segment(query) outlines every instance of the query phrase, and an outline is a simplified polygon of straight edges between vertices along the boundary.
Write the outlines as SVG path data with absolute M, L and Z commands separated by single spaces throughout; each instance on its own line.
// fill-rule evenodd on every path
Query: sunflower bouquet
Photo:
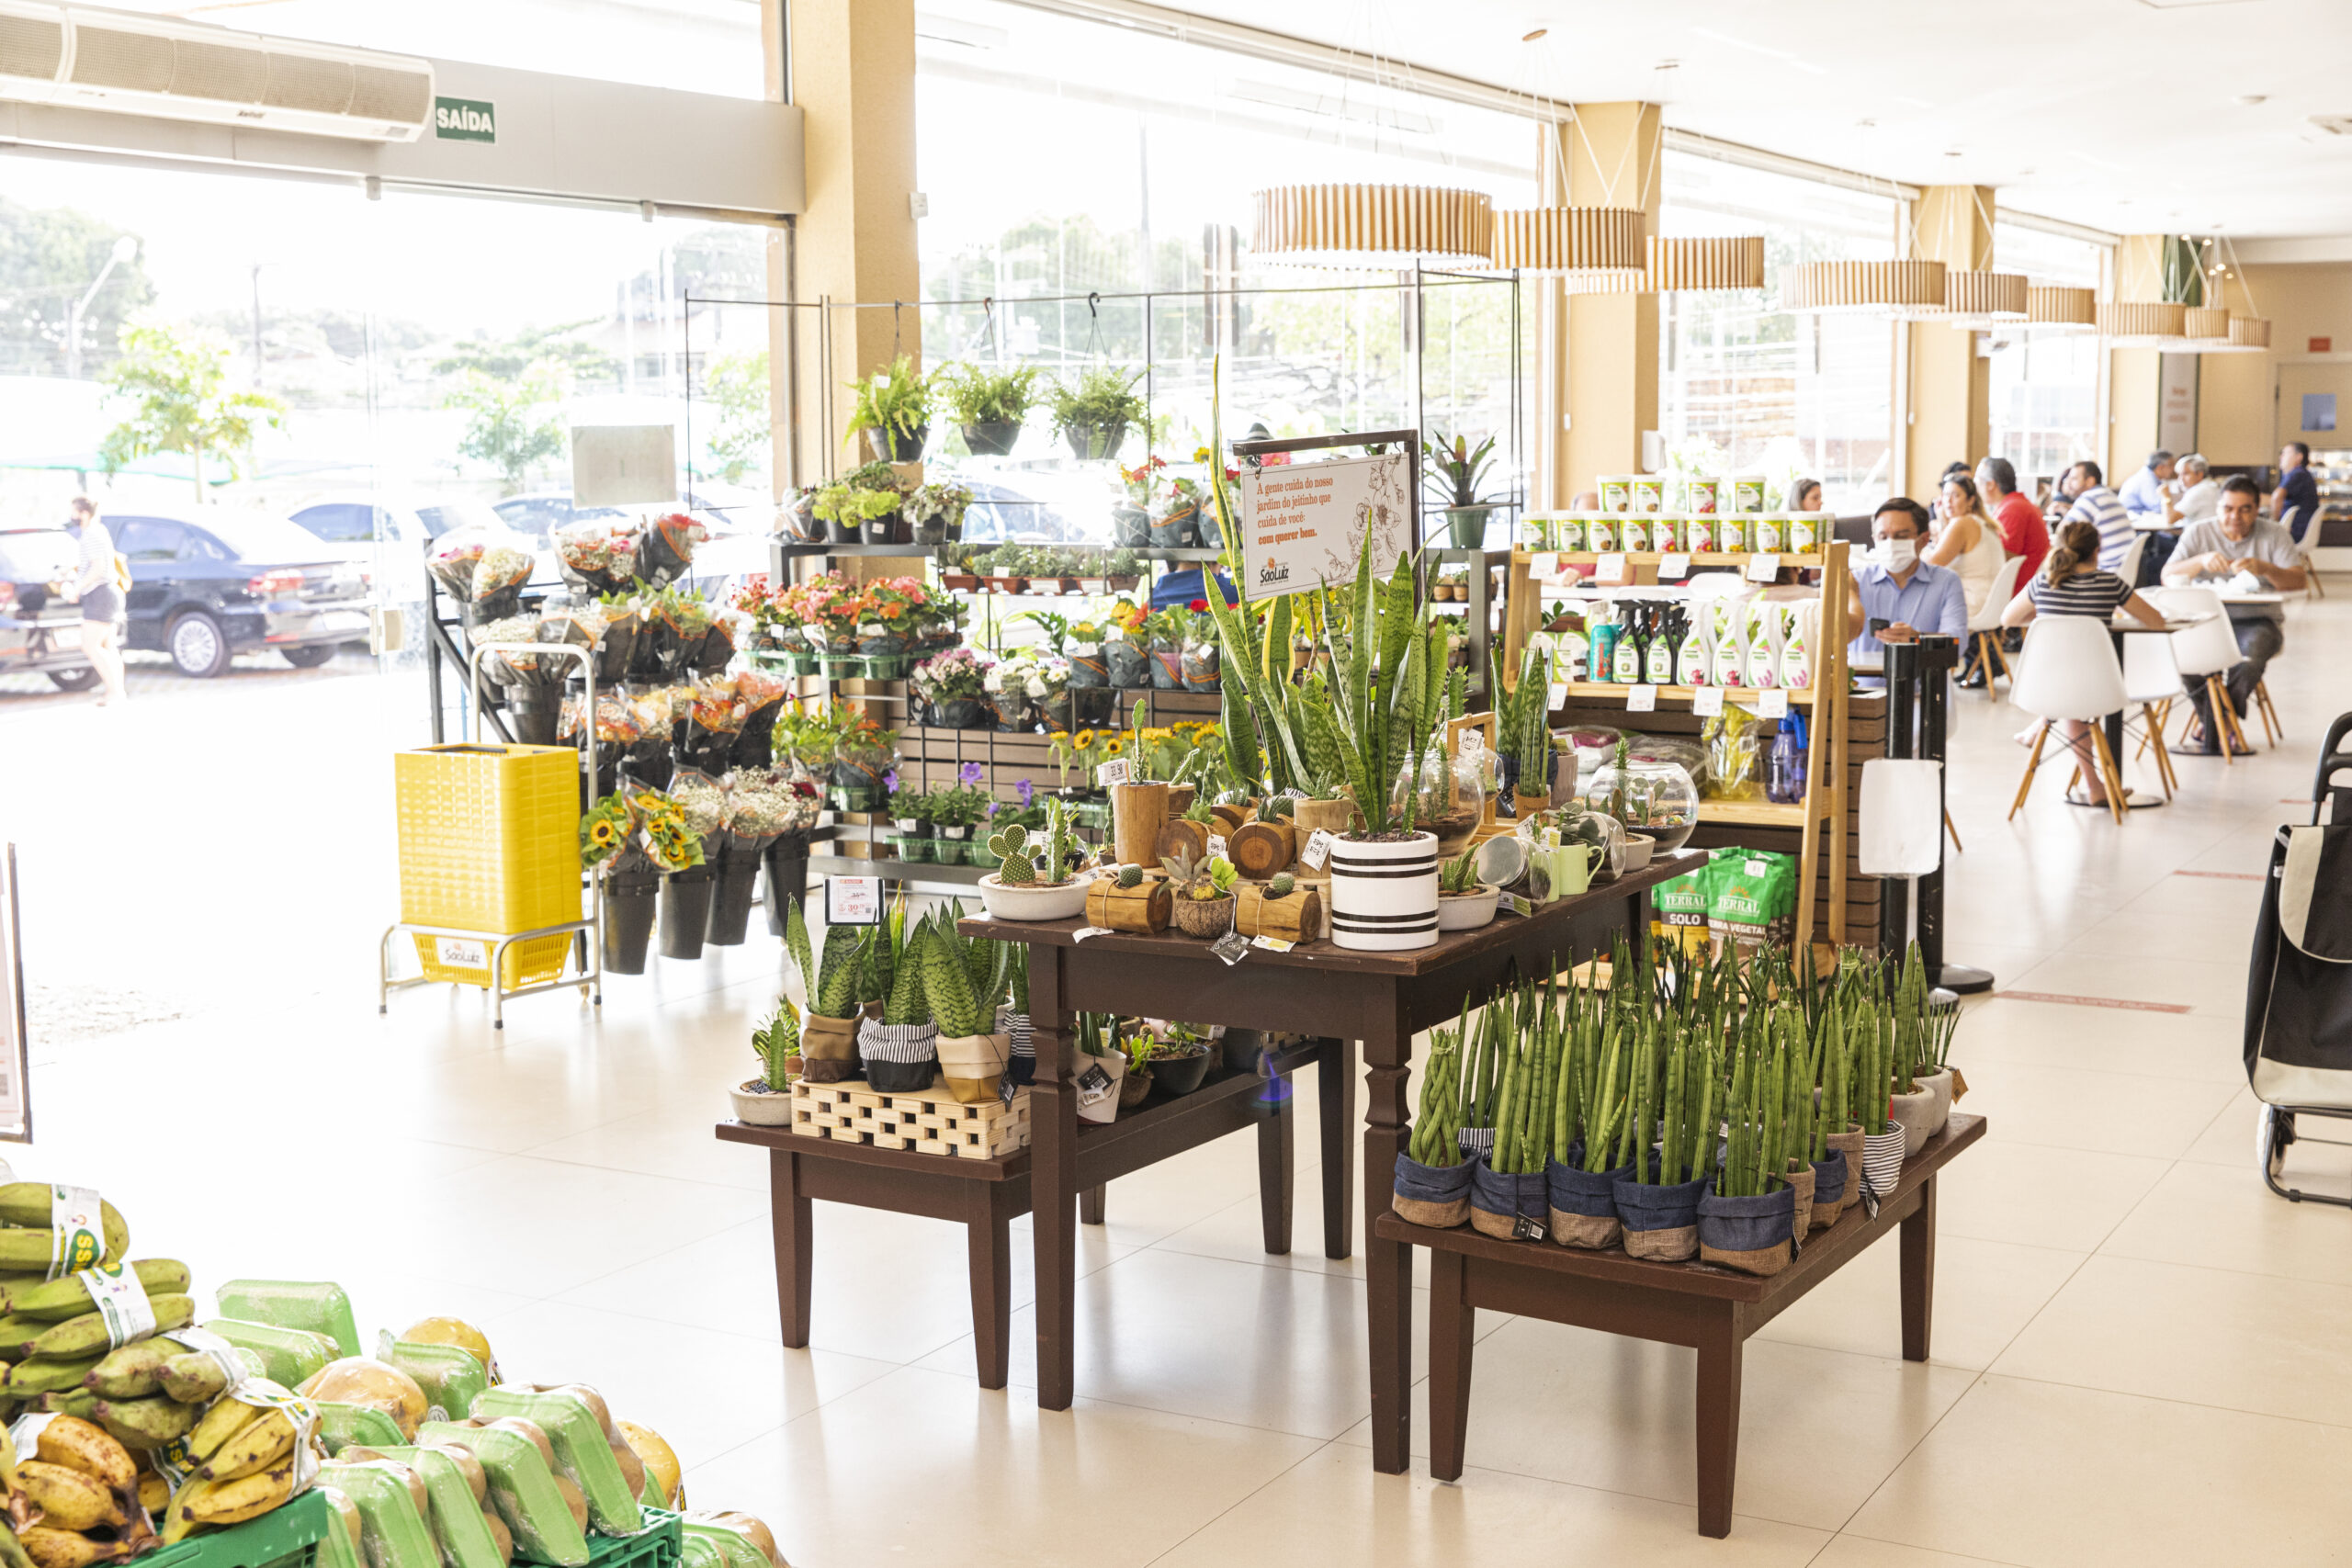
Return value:
M 629 795 L 628 803 L 636 818 L 636 840 L 656 870 L 673 874 L 702 865 L 705 859 L 702 836 L 691 824 L 685 808 L 667 793 L 644 788 Z
M 634 852 L 630 841 L 635 824 L 633 811 L 625 794 L 616 791 L 596 801 L 580 821 L 579 831 L 581 860 L 584 868 L 613 866 L 625 855 Z

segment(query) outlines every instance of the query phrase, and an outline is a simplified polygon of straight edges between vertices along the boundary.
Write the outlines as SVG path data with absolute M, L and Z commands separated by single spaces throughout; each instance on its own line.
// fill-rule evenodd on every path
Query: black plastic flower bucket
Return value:
M 661 938 L 660 952 L 666 958 L 692 960 L 700 958 L 707 937 L 716 878 L 711 867 L 705 865 L 664 875 L 660 891 Z

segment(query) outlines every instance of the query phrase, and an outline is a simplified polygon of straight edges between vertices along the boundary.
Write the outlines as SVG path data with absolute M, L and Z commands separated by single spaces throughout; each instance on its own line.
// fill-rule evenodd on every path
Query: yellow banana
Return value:
M 107 1486 L 85 1473 L 56 1464 L 35 1461 L 18 1465 L 18 1492 L 40 1512 L 46 1522 L 62 1529 L 85 1530 L 103 1525 L 122 1525 L 128 1520 Z
M 197 1472 L 207 1479 L 220 1481 L 239 1479 L 270 1467 L 292 1451 L 295 1433 L 291 1419 L 281 1410 L 274 1409 L 248 1426 L 213 1455 Z
M 187 1439 L 189 1455 L 199 1461 L 208 1459 L 264 1413 L 262 1409 L 230 1398 L 221 1398 L 214 1402 L 198 1420 Z
M 242 1523 L 277 1507 L 291 1495 L 294 1468 L 290 1460 L 276 1468 L 230 1481 L 215 1483 L 211 1491 L 190 1505 L 189 1510 L 199 1523 L 215 1526 Z
M 169 1486 L 160 1475 L 148 1472 L 138 1478 L 140 1506 L 153 1517 L 160 1518 L 168 1506 L 170 1495 Z
M 128 1543 L 101 1543 L 74 1531 L 45 1526 L 28 1528 L 17 1538 L 35 1568 L 90 1568 L 94 1564 L 117 1562 L 130 1555 Z
M 13 1529 L 4 1522 L 0 1522 L 0 1568 L 33 1568 L 31 1560 Z
M 92 1478 L 109 1489 L 128 1489 L 133 1484 L 137 1469 L 125 1447 L 114 1438 L 90 1422 L 70 1416 L 58 1416 L 43 1426 L 37 1441 L 37 1460 L 74 1470 Z
M 169 1500 L 161 1533 L 162 1543 L 169 1545 L 183 1540 L 196 1529 L 198 1523 L 194 1508 L 207 1497 L 217 1483 L 198 1478 L 190 1478 Z

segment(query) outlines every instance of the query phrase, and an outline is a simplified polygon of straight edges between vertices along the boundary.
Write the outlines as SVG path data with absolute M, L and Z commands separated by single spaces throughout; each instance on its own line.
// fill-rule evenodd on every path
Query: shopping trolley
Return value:
M 2352 1199 L 2300 1191 L 2280 1182 L 2285 1150 L 2298 1139 L 2298 1118 L 2308 1116 L 2352 1120 L 2352 713 L 2333 722 L 2323 745 L 2314 782 L 2312 824 L 2281 827 L 2274 843 L 2251 959 L 2244 1054 L 2252 1092 L 2263 1102 L 2257 1134 L 2257 1154 L 2266 1185 L 2285 1198 L 2352 1207 Z

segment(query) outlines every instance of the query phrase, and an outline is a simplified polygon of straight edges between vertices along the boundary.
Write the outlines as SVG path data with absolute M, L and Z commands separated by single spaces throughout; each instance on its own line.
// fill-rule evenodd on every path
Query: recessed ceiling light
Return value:
M 1949 149 L 1944 152 L 1943 156 L 1955 159 L 1963 156 L 1963 152 L 1957 149 Z
M 2020 177 L 2033 176 L 2038 171 L 2031 168 L 2026 168 L 2017 171 Z

